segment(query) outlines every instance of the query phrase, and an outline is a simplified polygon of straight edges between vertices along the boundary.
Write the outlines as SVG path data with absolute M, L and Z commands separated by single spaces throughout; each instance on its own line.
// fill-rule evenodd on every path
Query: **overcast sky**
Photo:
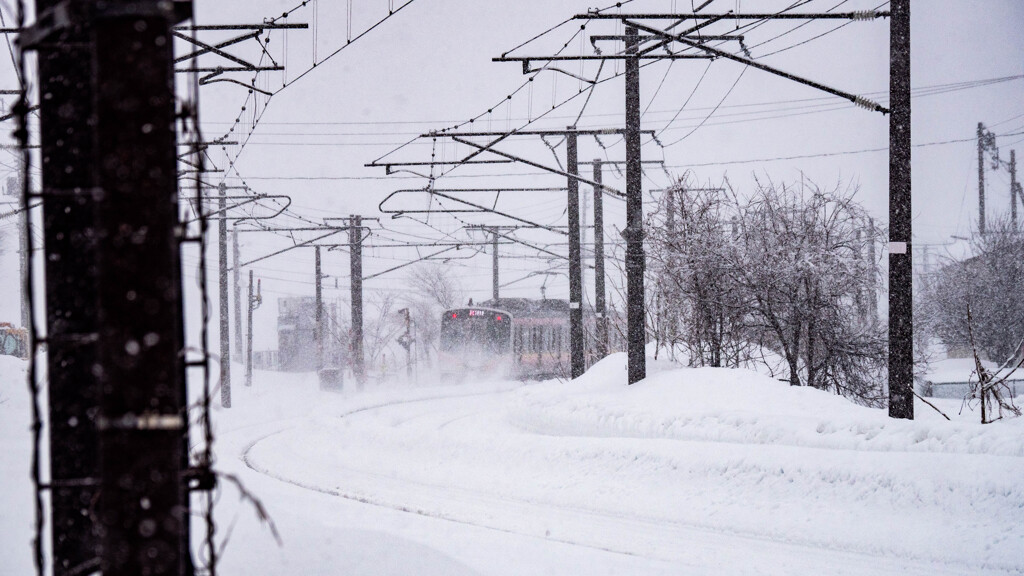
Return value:
M 210 162 L 224 172 L 211 175 L 212 183 L 248 184 L 255 192 L 292 195 L 291 213 L 310 220 L 354 214 L 381 218 L 386 231 L 373 238 L 379 245 L 421 237 L 441 239 L 468 238 L 464 223 L 497 223 L 494 217 L 419 215 L 428 225 L 378 214 L 377 206 L 391 191 L 426 187 L 429 166 L 387 177 L 382 169 L 362 166 L 426 132 L 478 118 L 462 129 L 499 130 L 522 127 L 560 129 L 579 120 L 578 127 L 615 127 L 623 124 L 622 65 L 605 64 L 596 88 L 563 74 L 544 70 L 525 89 L 521 64 L 490 61 L 554 26 L 554 30 L 512 52 L 516 55 L 594 54 L 584 35 L 622 33 L 614 21 L 558 23 L 596 6 L 584 2 L 445 0 L 339 1 L 197 0 L 197 23 L 251 23 L 274 17 L 300 6 L 279 22 L 310 23 L 310 30 L 272 31 L 264 60 L 283 63 L 287 71 L 260 73 L 256 86 L 276 94 L 269 99 L 227 82 L 205 85 L 200 92 L 204 137 L 210 140 L 238 125 L 228 139 L 245 143 L 211 151 Z M 665 161 L 665 169 L 650 165 L 644 173 L 645 198 L 689 169 L 695 182 L 719 184 L 725 176 L 741 193 L 752 189 L 754 177 L 797 183 L 802 175 L 823 187 L 858 185 L 858 197 L 884 226 L 887 219 L 888 118 L 824 93 L 737 63 L 721 59 L 653 62 L 640 73 L 643 128 L 658 131 L 658 142 L 644 138 L 644 159 Z M 912 3 L 913 164 L 914 232 L 916 244 L 941 244 L 968 233 L 977 220 L 976 126 L 981 121 L 998 133 L 1002 158 L 1024 142 L 1024 32 L 1024 3 L 1008 0 L 931 0 Z M 751 55 L 762 63 L 886 104 L 888 85 L 888 20 L 847 23 L 821 20 L 799 27 L 796 21 L 718 23 L 704 31 L 722 35 L 740 26 Z M 564 186 L 564 179 L 521 164 L 458 167 L 435 181 L 435 187 Z M 312 294 L 312 252 L 304 249 L 256 265 L 268 295 Z M 563 192 L 473 196 L 519 217 L 547 224 L 565 223 Z M 518 137 L 500 148 L 552 167 L 564 161 L 564 146 L 555 138 Z M 385 157 L 394 161 L 450 159 L 469 150 L 422 138 Z M 482 299 L 490 294 L 490 255 L 478 255 L 453 269 L 472 295 Z M 566 297 L 565 276 L 537 276 L 506 287 L 504 295 L 539 297 L 541 283 L 547 281 L 548 297 Z M 1008 172 L 986 170 L 990 219 L 1009 211 Z M 618 138 L 580 138 L 580 159 L 622 160 L 625 154 Z M 792 1 L 714 0 L 703 12 L 767 12 L 785 9 Z M 291 241 L 262 233 L 243 236 L 243 261 L 286 246 Z M 635 0 L 622 6 L 624 12 L 682 12 L 691 8 L 687 0 Z M 793 11 L 864 10 L 881 6 L 866 0 L 811 0 Z M 409 250 L 379 249 L 368 252 L 367 274 L 411 258 Z M 503 283 L 549 267 L 544 261 L 516 258 L 503 262 Z M 335 252 L 325 257 L 325 271 L 347 287 L 347 255 Z M 407 194 L 391 207 L 444 209 L 421 194 Z M 401 285 L 401 272 L 367 283 L 367 290 L 393 290 Z M 608 199 L 608 226 L 623 225 L 624 206 Z M 568 73 L 595 78 L 597 65 L 561 64 Z M 231 52 L 259 59 L 260 46 L 251 40 Z M 564 242 L 548 232 L 523 236 L 539 244 Z M 623 175 L 607 170 L 605 181 L 624 190 Z M 232 32 L 202 32 L 203 41 L 223 41 Z M 389 7 L 404 7 L 364 36 L 357 36 L 387 15 Z M 206 56 L 202 65 L 231 65 L 217 56 Z M 524 247 L 502 248 L 517 256 L 536 254 Z M 251 73 L 225 76 L 249 83 Z M 720 47 L 734 52 L 740 47 L 732 41 Z M 969 84 L 1015 76 L 1009 81 Z M 11 172 L 10 156 L 0 170 Z M 618 49 L 603 42 L 605 54 Z

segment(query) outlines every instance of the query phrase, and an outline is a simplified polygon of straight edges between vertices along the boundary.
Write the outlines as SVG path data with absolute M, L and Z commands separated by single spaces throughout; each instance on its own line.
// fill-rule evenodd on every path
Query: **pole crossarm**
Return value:
M 832 88 L 811 80 L 806 79 L 771 67 L 752 60 L 729 53 L 688 39 L 681 35 L 671 34 L 635 21 L 631 19 L 623 19 L 623 22 L 638 29 L 661 37 L 667 40 L 675 41 L 720 57 L 736 61 L 773 74 L 817 89 L 848 100 L 858 106 L 885 114 L 889 114 L 889 109 L 882 106 L 863 97 Z
M 700 54 L 672 54 L 658 55 L 644 54 L 634 57 L 623 54 L 613 55 L 577 55 L 527 56 L 505 56 L 492 58 L 492 62 L 523 62 L 524 74 L 528 74 L 538 70 L 529 68 L 530 61 L 592 61 L 615 60 L 625 60 L 631 58 L 642 60 L 671 60 L 694 59 L 714 59 L 715 56 Z M 584 79 L 585 81 L 594 82 Z
M 577 174 L 571 174 L 568 172 L 554 168 L 507 153 L 499 151 L 491 148 L 489 152 L 554 174 L 573 179 L 591 186 L 600 188 L 613 194 L 618 197 L 622 197 L 626 196 L 622 192 L 618 190 L 582 177 Z M 483 149 L 483 146 L 457 136 L 449 135 L 453 141 L 476 148 Z
M 712 19 L 716 20 L 729 19 L 736 20 L 809 19 L 822 19 L 864 21 L 890 17 L 890 13 L 886 11 L 861 11 L 837 13 L 735 13 L 731 12 L 714 14 L 678 13 L 625 14 L 595 13 L 577 14 L 572 18 L 585 20 L 604 19 L 620 20 L 624 21 L 640 19 L 708 20 Z
M 552 130 L 520 130 L 508 132 L 488 131 L 466 132 L 437 131 L 419 135 L 423 138 L 444 137 L 479 137 L 524 135 L 537 136 L 563 136 L 569 134 L 575 134 L 581 136 L 604 135 L 622 135 L 626 133 L 626 129 L 618 128 L 608 128 L 606 129 L 574 129 Z M 654 134 L 655 130 L 642 130 L 640 134 Z
M 397 216 L 406 214 L 427 213 L 490 213 L 533 226 L 561 234 L 566 234 L 566 232 L 517 217 L 513 215 L 480 205 L 436 190 L 426 189 L 404 189 L 394 191 L 382 200 L 378 206 L 380 212 Z M 471 210 L 448 210 L 420 209 L 398 210 L 384 208 L 384 204 L 397 195 L 411 193 L 422 193 L 425 192 L 475 209 Z
M 270 23 L 259 23 L 257 24 L 237 24 L 215 25 L 197 25 L 177 26 L 172 29 L 176 31 L 204 31 L 219 30 L 223 31 L 228 30 L 256 30 L 261 31 L 275 29 L 308 29 L 309 25 L 306 23 L 282 24 Z
M 250 220 L 267 220 L 272 219 L 280 215 L 289 208 L 292 201 L 291 197 L 287 195 L 280 195 L 261 194 L 254 196 L 247 195 L 233 196 L 225 196 L 224 199 L 229 200 L 241 200 L 241 201 L 221 209 L 206 213 L 205 217 L 208 219 L 219 220 L 225 220 L 239 222 Z M 271 199 L 286 200 L 285 204 L 279 206 L 273 214 L 262 216 L 252 216 L 226 217 L 227 212 L 233 209 L 266 199 Z M 204 200 L 219 200 L 219 197 L 212 196 L 204 198 Z M 183 222 L 190 223 L 198 221 L 199 217 Z M 218 214 L 223 214 L 223 216 L 215 217 Z
M 271 253 L 240 264 L 235 265 L 239 267 L 244 267 L 255 263 L 281 254 L 300 247 L 311 245 L 315 242 L 339 233 L 345 230 L 345 228 L 332 228 L 330 232 L 307 241 L 301 242 L 292 246 Z
M 490 159 L 488 160 L 470 160 L 411 162 L 372 162 L 364 164 L 364 167 L 384 167 L 386 171 L 386 176 L 393 173 L 392 167 L 431 166 L 461 165 L 474 164 L 509 164 L 514 162 L 512 160 L 504 159 Z
M 428 260 L 439 255 L 453 250 L 457 250 L 462 246 L 467 246 L 469 244 L 467 243 L 446 248 L 412 261 L 406 262 L 380 272 L 367 276 L 363 276 L 362 279 L 364 281 L 378 277 L 385 274 L 411 265 L 423 261 Z

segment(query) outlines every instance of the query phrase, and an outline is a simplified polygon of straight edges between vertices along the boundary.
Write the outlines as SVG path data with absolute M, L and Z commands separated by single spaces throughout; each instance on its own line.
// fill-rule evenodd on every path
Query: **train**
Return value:
M 451 382 L 464 380 L 469 376 L 484 378 L 529 380 L 533 379 L 568 378 L 570 371 L 569 325 L 569 304 L 567 300 L 549 299 L 501 298 L 447 310 L 442 315 L 438 358 L 442 380 Z M 593 314 L 583 314 L 588 343 L 593 333 Z

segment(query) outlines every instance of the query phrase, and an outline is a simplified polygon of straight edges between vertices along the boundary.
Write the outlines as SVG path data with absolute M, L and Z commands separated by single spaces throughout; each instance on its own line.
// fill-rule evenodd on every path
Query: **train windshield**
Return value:
M 442 319 L 440 341 L 441 350 L 448 352 L 480 352 L 492 354 L 505 354 L 510 352 L 511 334 L 511 317 L 507 313 L 493 310 L 467 309 L 457 309 L 446 312 Z

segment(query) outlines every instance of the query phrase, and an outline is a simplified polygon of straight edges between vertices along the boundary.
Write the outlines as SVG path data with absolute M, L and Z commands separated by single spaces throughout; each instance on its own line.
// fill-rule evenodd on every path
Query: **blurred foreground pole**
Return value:
M 361 251 L 362 233 L 361 216 L 351 215 L 349 221 L 350 261 L 351 315 L 350 350 L 352 370 L 358 386 L 362 386 L 365 382 L 365 375 L 363 351 L 363 309 L 362 286 L 362 260 Z
M 889 170 L 890 192 L 889 216 L 890 220 L 889 255 L 889 416 L 895 418 L 914 419 L 913 392 L 912 259 L 911 170 L 910 37 L 910 0 L 893 0 L 890 4 L 890 165 Z
M 575 379 L 585 372 L 585 361 L 582 301 L 582 276 L 580 234 L 579 188 L 578 171 L 577 134 L 571 131 L 576 127 L 569 126 L 566 136 L 567 161 L 565 170 L 569 175 L 567 183 L 567 197 L 569 276 L 569 296 L 570 376 Z
M 627 278 L 627 335 L 628 383 L 632 384 L 646 377 L 645 340 L 644 278 L 645 264 L 643 243 L 642 184 L 641 162 L 639 81 L 638 32 L 637 27 L 627 26 L 625 30 L 626 35 L 625 86 L 626 204 L 626 226 L 622 234 L 627 243 L 625 262 Z
M 97 306 L 100 321 L 99 362 L 93 367 L 101 385 L 100 438 L 101 491 L 96 511 L 102 534 L 101 572 L 104 576 L 177 575 L 189 572 L 187 533 L 189 523 L 182 437 L 186 432 L 186 407 L 183 401 L 182 302 L 178 237 L 174 76 L 171 27 L 178 22 L 174 10 L 188 4 L 152 1 L 91 3 L 95 62 L 93 66 L 97 176 L 98 295 Z
M 596 361 L 601 359 L 608 355 L 608 322 L 606 309 L 605 292 L 603 209 L 602 170 L 602 159 L 594 159 L 593 164 L 593 182 L 598 185 L 593 188 L 594 206 L 593 222 L 594 233 L 595 299 L 596 333 Z
M 94 112 L 91 33 L 88 25 L 66 30 L 39 30 L 38 55 L 39 93 L 47 95 L 39 100 L 44 254 L 48 389 L 51 545 L 53 575 L 60 576 L 99 569 L 100 533 L 90 509 L 99 491 L 99 455 L 97 421 L 100 398 L 96 371 L 99 321 L 96 308 L 97 290 L 97 247 L 94 232 L 96 202 L 102 198 L 96 194 L 95 133 L 90 121 Z M 22 275 L 27 267 L 27 212 L 22 212 Z M 36 0 L 36 14 L 45 13 L 60 4 L 55 0 Z M 27 298 L 23 297 L 23 326 L 28 326 Z M 23 35 L 24 49 L 33 47 Z

